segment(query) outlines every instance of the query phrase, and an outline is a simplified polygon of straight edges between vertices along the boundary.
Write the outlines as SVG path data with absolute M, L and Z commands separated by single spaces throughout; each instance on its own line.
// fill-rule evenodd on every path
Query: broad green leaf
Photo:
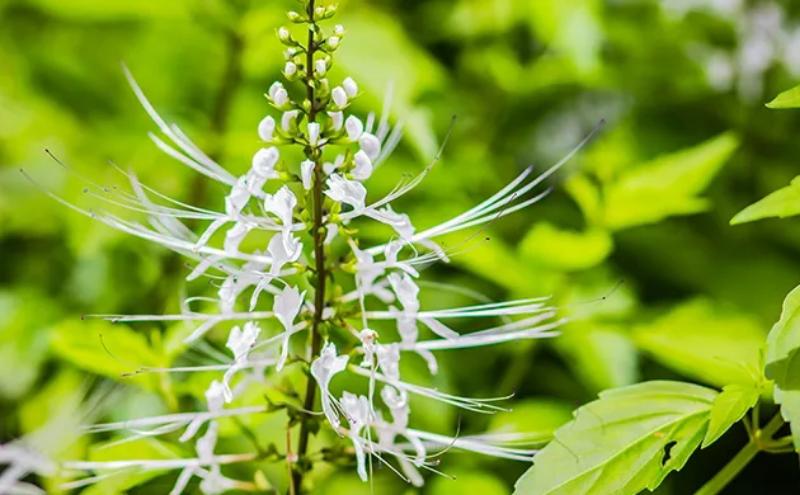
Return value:
M 765 375 L 775 382 L 775 399 L 781 406 L 782 417 L 790 423 L 796 449 L 800 451 L 800 285 L 789 293 L 784 301 L 781 315 L 779 320 L 772 328 L 767 339 Z
M 453 479 L 445 477 L 436 477 L 431 481 L 430 486 L 426 493 L 434 495 L 469 494 L 492 495 L 508 495 L 510 492 L 505 483 L 495 475 L 489 472 L 475 470 L 457 469 L 452 472 L 448 471 L 448 475 L 452 475 Z
M 800 108 L 800 86 L 796 86 L 779 94 L 779 95 L 766 105 L 767 107 L 775 109 Z
M 720 387 L 732 383 L 752 383 L 759 374 L 759 352 L 763 345 L 764 335 L 758 322 L 746 315 L 726 311 L 714 306 L 709 300 L 697 299 L 680 305 L 653 321 L 633 328 L 633 338 L 639 348 L 647 352 L 657 361 L 691 378 Z
M 772 217 L 784 218 L 794 216 L 800 214 L 800 177 L 796 177 L 789 185 L 773 192 L 755 203 L 750 205 L 733 217 L 730 223 L 734 225 Z
M 575 413 L 575 419 L 556 431 L 554 440 L 537 454 L 533 466 L 517 481 L 514 493 L 520 495 L 562 494 L 567 495 L 635 494 L 645 489 L 654 490 L 672 470 L 680 470 L 700 444 L 708 426 L 710 410 L 717 393 L 710 389 L 692 384 L 670 381 L 652 381 L 602 392 L 597 400 L 581 407 Z
M 488 429 L 492 433 L 523 433 L 533 441 L 539 441 L 546 442 L 551 438 L 554 431 L 571 419 L 572 408 L 567 403 L 553 399 L 529 399 L 512 404 L 510 411 L 498 413 L 492 416 Z
M 710 414 L 709 426 L 702 444 L 703 449 L 714 442 L 745 415 L 747 411 L 755 405 L 759 398 L 760 388 L 751 384 L 732 384 L 724 387 L 722 391 L 714 400 Z
M 590 74 L 599 69 L 600 54 L 603 38 L 602 26 L 599 17 L 602 3 L 595 0 L 540 0 L 533 2 L 522 2 L 528 9 L 528 19 L 535 35 L 557 53 L 568 59 L 577 71 L 583 74 Z
M 732 134 L 726 133 L 693 147 L 661 156 L 625 172 L 607 187 L 605 194 L 605 225 L 615 230 L 657 222 L 670 216 L 691 214 L 703 211 L 708 207 L 708 202 L 703 198 L 698 197 L 737 148 L 740 141 Z
M 535 225 L 526 235 L 519 246 L 520 253 L 529 260 L 539 265 L 549 268 L 567 271 L 587 269 L 600 263 L 609 255 L 613 247 L 613 242 L 610 235 L 605 231 L 597 229 L 583 232 L 563 230 L 544 221 Z
M 159 357 L 150 347 L 146 338 L 141 334 L 122 324 L 113 324 L 100 320 L 82 320 L 75 318 L 62 321 L 53 328 L 51 347 L 56 355 L 78 367 L 117 380 L 136 383 L 146 387 L 154 387 L 157 382 L 157 376 L 135 376 L 126 378 L 127 374 L 143 367 L 159 366 Z

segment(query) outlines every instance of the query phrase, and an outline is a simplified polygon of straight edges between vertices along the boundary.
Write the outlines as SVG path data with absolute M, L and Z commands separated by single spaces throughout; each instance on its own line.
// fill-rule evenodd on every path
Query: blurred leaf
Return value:
M 122 380 L 126 374 L 143 367 L 154 367 L 160 364 L 159 356 L 150 347 L 147 340 L 144 336 L 121 324 L 114 324 L 101 320 L 80 320 L 76 318 L 64 320 L 54 327 L 51 345 L 53 353 L 77 367 L 117 380 Z M 156 386 L 157 377 L 139 375 L 124 379 L 148 387 Z
M 771 329 L 767 339 L 765 375 L 775 382 L 775 401 L 781 405 L 781 414 L 790 424 L 796 449 L 800 451 L 800 285 L 789 293 L 784 301 L 780 318 Z
M 603 38 L 602 27 L 599 21 L 599 12 L 601 3 L 595 0 L 541 0 L 533 2 L 523 2 L 529 8 L 528 19 L 531 26 L 538 36 L 558 53 L 565 55 L 575 68 L 584 73 L 590 73 L 598 69 L 599 61 L 599 52 Z
M 555 432 L 555 439 L 537 454 L 535 463 L 516 483 L 515 494 L 524 495 L 556 494 L 575 495 L 587 494 L 638 493 L 645 489 L 654 490 L 671 471 L 681 469 L 702 440 L 708 425 L 710 409 L 717 394 L 713 390 L 692 384 L 668 381 L 653 381 L 602 392 L 599 399 L 579 408 L 575 413 L 575 419 Z
M 72 0 L 68 4 L 55 0 L 33 0 L 29 3 L 37 6 L 50 14 L 61 16 L 72 19 L 102 21 L 116 21 L 143 18 L 174 18 L 185 14 L 185 2 L 163 2 L 156 0 L 138 0 L 134 2 L 123 1 L 108 3 L 91 0 Z
M 767 107 L 775 109 L 800 108 L 800 86 L 796 86 L 779 94 L 779 95 L 766 105 Z
M 477 470 L 454 470 L 447 475 L 452 475 L 455 479 L 450 479 L 440 476 L 433 479 L 427 492 L 431 495 L 472 494 L 489 495 L 506 495 L 510 493 L 509 489 L 506 486 L 498 477 L 491 473 Z
M 100 462 L 135 459 L 140 460 L 158 460 L 177 459 L 181 457 L 181 450 L 168 443 L 154 438 L 143 438 L 127 442 L 119 443 L 115 440 L 94 445 L 90 452 L 89 461 Z M 128 493 L 129 489 L 142 484 L 169 471 L 161 470 L 137 470 L 127 471 L 123 470 L 110 475 L 95 483 L 81 493 L 85 495 L 120 495 Z
M 758 322 L 745 315 L 720 310 L 707 300 L 699 299 L 678 305 L 662 316 L 649 323 L 637 326 L 633 331 L 633 339 L 639 347 L 647 352 L 657 361 L 687 376 L 703 382 L 719 386 L 735 383 L 754 383 L 759 375 L 759 351 L 763 346 L 765 336 Z
M 555 346 L 564 357 L 564 361 L 574 370 L 584 384 L 593 392 L 632 384 L 639 378 L 638 367 L 637 350 L 631 339 L 618 328 L 593 322 L 570 324 L 555 342 Z
M 738 139 L 732 134 L 726 133 L 696 146 L 659 157 L 622 174 L 617 180 L 610 184 L 605 192 L 605 223 L 608 227 L 616 230 L 659 221 L 670 216 L 691 214 L 705 210 L 708 206 L 708 201 L 697 196 L 711 181 L 738 146 Z
M 0 396 L 13 400 L 25 393 L 35 381 L 46 356 L 46 352 L 49 335 L 46 330 L 50 319 L 55 317 L 56 311 L 49 299 L 27 290 L 20 290 L 16 292 L 0 291 Z
M 519 247 L 520 253 L 526 258 L 544 267 L 566 271 L 581 270 L 589 268 L 602 262 L 610 253 L 613 247 L 613 242 L 609 234 L 602 230 L 590 230 L 583 232 L 579 232 L 560 229 L 546 222 L 542 222 L 535 225 L 524 237 Z
M 752 384 L 732 384 L 724 387 L 721 393 L 715 398 L 711 408 L 709 426 L 702 444 L 703 448 L 713 443 L 745 415 L 747 411 L 755 405 L 759 398 L 760 392 L 759 387 Z
M 734 225 L 771 217 L 785 218 L 800 214 L 800 176 L 792 180 L 790 185 L 775 191 L 755 203 L 750 205 L 734 216 L 730 223 Z
M 491 417 L 488 430 L 493 433 L 526 433 L 526 438 L 530 438 L 535 441 L 548 441 L 556 429 L 571 419 L 572 408 L 567 403 L 552 399 L 528 399 L 512 403 L 510 411 L 497 413 Z

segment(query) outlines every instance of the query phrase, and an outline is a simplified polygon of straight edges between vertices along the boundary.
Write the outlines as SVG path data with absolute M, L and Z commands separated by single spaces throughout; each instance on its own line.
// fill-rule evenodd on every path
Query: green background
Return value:
M 571 150 L 602 118 L 607 122 L 598 137 L 550 181 L 554 192 L 540 204 L 496 222 L 449 265 L 427 269 L 423 279 L 459 284 L 498 300 L 550 294 L 572 321 L 557 340 L 449 353 L 442 358 L 443 370 L 433 381 L 439 388 L 479 397 L 515 392 L 511 412 L 491 418 L 464 416 L 431 403 L 415 404 L 411 417 L 417 426 L 443 432 L 492 430 L 549 432 L 602 389 L 654 378 L 675 378 L 720 387 L 757 365 L 759 348 L 787 292 L 798 283 L 800 236 L 793 220 L 771 220 L 731 228 L 728 223 L 736 212 L 798 175 L 800 112 L 767 110 L 763 103 L 800 80 L 800 7 L 792 2 L 742 2 L 741 10 L 725 10 L 732 2 L 685 2 L 572 0 L 342 1 L 337 19 L 348 29 L 331 77 L 354 76 L 365 93 L 354 106 L 357 112 L 379 109 L 387 86 L 394 85 L 393 118 L 404 121 L 407 135 L 396 153 L 367 184 L 375 197 L 432 160 L 454 114 L 457 120 L 442 160 L 419 188 L 399 205 L 421 230 L 446 219 L 492 194 L 531 163 L 541 171 Z M 174 363 L 169 327 L 109 325 L 79 319 L 83 313 L 162 313 L 176 310 L 187 268 L 168 251 L 113 231 L 52 201 L 23 177 L 21 167 L 42 185 L 77 204 L 92 206 L 79 175 L 106 186 L 125 183 L 108 161 L 133 169 L 142 181 L 176 197 L 219 209 L 225 191 L 160 153 L 145 136 L 154 129 L 127 86 L 120 65 L 124 61 L 156 107 L 237 175 L 245 171 L 259 143 L 254 129 L 268 109 L 262 94 L 279 75 L 283 58 L 274 33 L 296 1 L 151 0 L 0 0 L 0 440 L 5 441 L 37 429 L 53 411 L 88 391 L 101 389 L 114 396 L 104 418 L 125 418 L 162 412 L 202 397 L 202 382 L 120 378 L 120 374 L 142 366 Z M 457 479 L 432 478 L 425 493 L 506 493 L 527 465 L 454 453 L 444 457 L 441 469 Z M 669 477 L 658 493 L 685 494 L 705 482 L 747 439 L 737 426 L 717 444 L 696 454 L 685 470 Z M 725 493 L 787 493 L 798 485 L 797 458 L 760 456 Z M 167 493 L 175 476 L 166 475 L 146 480 L 118 479 L 93 493 L 134 493 Z M 73 447 L 73 456 L 162 455 L 183 447 L 139 443 L 121 452 L 98 448 L 96 439 Z M 370 493 L 349 468 L 317 474 L 319 493 Z M 378 472 L 375 493 L 414 492 L 389 473 Z M 280 478 L 282 466 L 266 465 L 232 471 L 244 479 L 262 468 L 269 480 Z M 422 299 L 427 308 L 464 302 L 435 293 Z M 272 418 L 257 426 L 267 435 L 279 435 L 285 421 Z M 72 175 L 46 155 L 46 148 L 71 166 Z M 224 435 L 232 447 L 242 442 L 233 428 Z M 446 241 L 456 244 L 468 234 L 457 234 Z M 677 4 L 707 5 L 682 11 Z

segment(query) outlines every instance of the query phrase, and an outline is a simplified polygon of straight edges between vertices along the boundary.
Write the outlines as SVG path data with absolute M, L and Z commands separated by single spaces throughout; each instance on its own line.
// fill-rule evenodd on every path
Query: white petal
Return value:
M 258 126 L 258 134 L 261 140 L 268 142 L 272 141 L 275 127 L 275 119 L 271 116 L 265 116 L 260 122 Z
M 346 179 L 337 174 L 331 174 L 326 182 L 328 188 L 324 193 L 335 201 L 347 204 L 356 209 L 364 208 L 366 196 L 366 190 L 362 184 L 356 181 Z
M 341 86 L 336 86 L 332 91 L 331 96 L 333 101 L 336 106 L 341 107 L 347 106 L 348 99 L 347 95 L 345 91 Z
M 339 131 L 342 127 L 344 119 L 343 118 L 343 112 L 339 111 L 329 111 L 328 114 L 331 120 L 333 131 Z
M 358 180 L 365 180 L 370 177 L 373 171 L 373 165 L 371 160 L 363 150 L 359 150 L 354 157 L 354 162 L 355 166 L 352 172 L 353 177 Z
M 372 134 L 364 132 L 359 138 L 359 144 L 362 150 L 368 155 L 371 160 L 377 159 L 380 154 L 380 142 L 377 137 Z
M 352 98 L 356 96 L 358 92 L 358 87 L 355 81 L 350 77 L 344 79 L 342 84 L 345 91 L 348 97 Z
M 310 190 L 312 186 L 313 173 L 315 165 L 314 161 L 308 160 L 304 160 L 300 165 L 302 183 L 303 187 L 306 191 Z
M 311 122 L 313 123 L 308 123 L 307 128 L 307 137 L 308 141 L 311 146 L 316 146 L 318 143 L 320 135 L 320 124 L 315 122 Z
M 347 133 L 348 137 L 351 141 L 357 141 L 363 132 L 364 126 L 360 119 L 353 115 L 347 117 L 345 124 L 345 129 Z

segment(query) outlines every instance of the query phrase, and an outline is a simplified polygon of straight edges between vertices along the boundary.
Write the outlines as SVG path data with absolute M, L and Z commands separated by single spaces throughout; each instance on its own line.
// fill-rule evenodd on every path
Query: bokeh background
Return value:
M 369 183 L 374 195 L 389 189 L 406 174 L 417 172 L 432 159 L 454 115 L 458 118 L 440 164 L 402 206 L 423 229 L 489 196 L 531 163 L 543 170 L 569 151 L 604 118 L 603 131 L 553 179 L 553 193 L 538 205 L 497 222 L 450 265 L 430 268 L 425 279 L 456 284 L 495 299 L 552 294 L 557 304 L 575 319 L 557 340 L 448 354 L 435 384 L 440 388 L 478 396 L 514 393 L 513 412 L 490 417 L 464 417 L 432 403 L 416 406 L 415 424 L 435 430 L 539 431 L 544 437 L 602 389 L 654 378 L 676 378 L 718 387 L 758 363 L 760 345 L 800 272 L 800 232 L 790 219 L 730 227 L 729 220 L 738 211 L 796 176 L 800 154 L 800 112 L 767 110 L 763 103 L 800 80 L 800 4 L 791 1 L 699 0 L 342 0 L 338 20 L 348 29 L 332 77 L 354 76 L 364 91 L 355 111 L 379 108 L 387 87 L 394 85 L 393 118 L 405 122 L 406 137 L 393 157 Z M 170 347 L 169 327 L 115 325 L 79 319 L 84 313 L 160 313 L 177 309 L 187 270 L 172 253 L 113 231 L 50 200 L 22 176 L 22 167 L 42 185 L 79 204 L 87 204 L 80 175 L 102 184 L 125 184 L 108 161 L 134 169 L 142 181 L 176 197 L 219 208 L 225 192 L 159 152 L 146 137 L 154 129 L 127 86 L 120 65 L 124 61 L 157 107 L 232 171 L 243 172 L 258 144 L 255 127 L 268 109 L 262 95 L 279 74 L 283 58 L 274 32 L 297 2 L 254 0 L 0 0 L 0 442 L 33 431 L 57 410 L 96 387 L 113 388 L 114 402 L 105 405 L 105 418 L 125 418 L 171 410 L 201 395 L 203 387 L 174 378 L 126 379 L 121 374 L 144 365 L 168 364 L 187 358 Z M 424 493 L 504 494 L 527 466 L 451 452 L 440 467 L 457 479 L 432 478 Z M 798 487 L 797 457 L 761 455 L 725 493 L 789 493 Z M 736 427 L 720 443 L 697 453 L 683 471 L 670 476 L 658 493 L 686 494 L 712 476 L 747 439 Z M 97 440 L 72 447 L 74 455 L 96 458 L 174 455 L 182 447 L 162 442 L 138 442 L 118 451 Z M 114 477 L 84 493 L 167 493 L 175 474 Z M 369 493 L 348 468 L 318 475 L 318 493 Z M 379 472 L 374 493 L 414 493 L 392 474 Z M 434 308 L 455 301 L 434 291 L 422 303 Z M 46 155 L 46 148 L 76 171 L 72 175 Z M 254 466 L 256 470 L 280 478 L 282 467 Z M 259 427 L 280 432 L 283 419 Z

